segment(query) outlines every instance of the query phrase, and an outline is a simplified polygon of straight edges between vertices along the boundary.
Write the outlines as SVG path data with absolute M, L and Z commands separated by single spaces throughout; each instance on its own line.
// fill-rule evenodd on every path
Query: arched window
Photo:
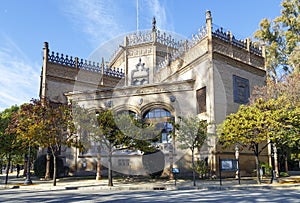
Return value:
M 155 123 L 157 125 L 155 126 L 160 126 L 161 133 L 160 138 L 160 142 L 163 143 L 170 143 L 171 141 L 171 133 L 173 129 L 172 122 L 171 124 L 172 118 L 171 114 L 168 110 L 161 108 L 156 108 L 148 111 L 144 114 L 143 119 L 147 122 Z
M 145 113 L 147 114 L 143 117 L 146 119 L 158 118 L 162 118 L 167 117 L 165 118 L 171 117 L 171 113 L 168 111 L 164 109 L 160 108 L 156 108 L 151 110 Z
M 136 119 L 138 118 L 138 114 L 136 112 L 129 110 L 122 110 L 117 112 L 118 115 L 123 114 L 129 115 Z

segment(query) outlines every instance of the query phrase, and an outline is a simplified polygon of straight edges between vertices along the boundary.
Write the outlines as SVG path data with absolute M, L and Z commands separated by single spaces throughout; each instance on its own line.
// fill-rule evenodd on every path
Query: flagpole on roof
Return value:
M 136 21 L 137 33 L 139 29 L 139 0 L 136 0 L 136 17 L 137 17 Z

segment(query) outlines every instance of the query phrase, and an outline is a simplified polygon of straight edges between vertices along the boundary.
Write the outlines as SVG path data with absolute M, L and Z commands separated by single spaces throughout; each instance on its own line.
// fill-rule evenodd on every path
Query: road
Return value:
M 0 190 L 0 202 L 15 202 L 13 203 L 22 202 L 49 202 L 53 203 L 60 202 L 68 203 L 75 202 L 113 202 L 115 203 L 120 202 L 124 203 L 147 202 L 192 202 L 244 202 L 242 203 L 251 202 L 282 202 L 286 203 L 291 202 L 300 202 L 300 195 L 299 190 L 253 190 L 255 189 L 247 190 L 185 190 L 163 191 L 120 191 L 98 190 L 35 190 L 35 191 L 20 189 L 6 189 L 4 190 Z

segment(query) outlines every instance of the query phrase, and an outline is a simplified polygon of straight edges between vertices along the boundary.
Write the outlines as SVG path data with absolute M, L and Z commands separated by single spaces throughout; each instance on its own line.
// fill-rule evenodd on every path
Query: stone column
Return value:
M 125 79 L 124 77 L 125 81 L 125 86 L 128 86 L 129 73 L 127 72 L 129 72 L 128 69 L 128 53 L 127 51 L 128 39 L 126 35 L 124 38 L 124 54 L 125 68 L 124 66 L 125 72 Z
M 48 46 L 48 42 L 44 42 L 43 55 L 43 63 L 41 79 L 40 92 L 40 98 L 42 102 L 44 102 L 47 96 L 46 93 L 46 85 L 47 87 L 46 80 L 47 71 L 48 57 L 49 51 Z
M 208 73 L 207 78 L 208 76 L 207 83 L 207 95 L 209 95 L 210 100 L 208 103 L 207 111 L 208 115 L 208 123 L 210 123 L 208 127 L 208 133 L 214 134 L 216 133 L 215 114 L 215 109 L 214 84 L 214 77 L 213 56 L 213 48 L 212 27 L 212 18 L 211 13 L 210 11 L 206 11 L 206 25 L 208 40 L 208 52 L 207 67 Z M 217 162 L 216 158 L 217 154 L 211 152 L 216 152 L 216 146 L 217 142 L 215 138 L 210 140 L 211 144 L 210 153 L 212 154 L 210 157 L 211 161 L 210 159 L 211 166 L 209 167 L 213 170 L 212 171 L 216 172 L 217 168 L 216 164 Z
M 211 42 L 212 38 L 212 20 L 211 11 L 207 10 L 206 13 L 206 29 L 209 43 Z
M 101 69 L 101 79 L 100 84 L 103 85 L 104 85 L 104 70 L 105 66 L 104 62 L 104 58 L 102 56 Z
M 251 42 L 250 38 L 246 38 L 246 42 L 247 56 L 247 62 L 250 63 L 251 61 L 251 55 L 250 50 Z

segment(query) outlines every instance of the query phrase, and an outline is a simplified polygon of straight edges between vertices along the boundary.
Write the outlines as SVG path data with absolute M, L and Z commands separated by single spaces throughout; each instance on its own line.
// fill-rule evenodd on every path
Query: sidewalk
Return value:
M 9 174 L 8 185 L 4 185 L 5 179 L 5 174 L 0 175 L 0 191 L 4 189 L 13 189 L 36 190 L 110 190 L 183 190 L 194 189 L 223 190 L 228 190 L 237 189 L 241 190 L 260 189 L 300 189 L 300 176 L 292 176 L 285 178 L 280 178 L 279 183 L 270 184 L 268 180 L 263 180 L 262 184 L 258 185 L 255 179 L 251 178 L 241 178 L 241 184 L 239 185 L 237 180 L 231 179 L 226 179 L 222 180 L 222 186 L 219 180 L 196 180 L 196 186 L 193 186 L 193 182 L 190 180 L 181 180 L 183 179 L 176 180 L 176 187 L 175 184 L 175 180 L 171 180 L 135 179 L 131 178 L 129 179 L 113 178 L 114 187 L 107 186 L 108 180 L 104 179 L 97 181 L 88 177 L 68 177 L 57 179 L 57 185 L 53 186 L 52 180 L 48 181 L 44 180 L 40 180 L 35 177 L 32 177 L 33 185 L 24 185 L 25 178 L 16 178 L 16 174 Z

